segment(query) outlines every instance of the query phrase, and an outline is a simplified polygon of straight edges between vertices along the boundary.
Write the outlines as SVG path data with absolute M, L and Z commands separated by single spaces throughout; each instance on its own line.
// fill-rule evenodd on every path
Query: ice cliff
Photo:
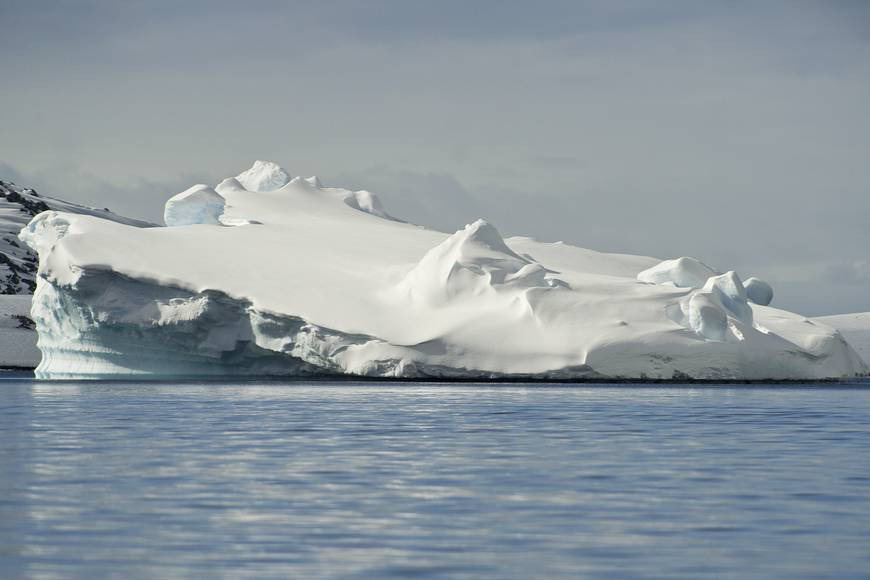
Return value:
M 374 193 L 323 186 L 317 178 L 294 177 L 276 164 L 258 161 L 252 168 L 213 187 L 201 184 L 171 198 L 166 206 L 166 228 L 143 228 L 54 210 L 40 213 L 22 231 L 19 238 L 39 253 L 39 268 L 32 312 L 43 357 L 36 374 L 42 378 L 91 378 L 129 376 L 279 375 L 336 374 L 388 377 L 619 379 L 810 379 L 851 377 L 869 370 L 838 331 L 805 317 L 769 307 L 773 290 L 756 278 L 744 283 L 736 272 L 721 273 L 691 257 L 668 260 L 596 252 L 560 243 L 544 243 L 522 237 L 504 238 L 492 224 L 479 220 L 450 235 L 399 221 L 388 215 Z

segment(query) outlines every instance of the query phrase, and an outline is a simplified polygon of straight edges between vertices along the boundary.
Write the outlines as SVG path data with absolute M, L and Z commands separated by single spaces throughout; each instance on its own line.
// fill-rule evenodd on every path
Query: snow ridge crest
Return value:
M 268 192 L 277 190 L 281 188 L 291 181 L 291 176 L 280 166 L 273 162 L 260 160 L 256 160 L 251 168 L 239 174 L 236 179 L 243 187 L 249 191 L 256 192 Z
M 421 300 L 430 304 L 443 304 L 464 296 L 481 295 L 508 289 L 549 288 L 568 285 L 562 281 L 547 274 L 554 273 L 528 257 L 520 256 L 509 248 L 496 228 L 483 219 L 478 219 L 452 235 L 426 253 L 420 261 L 399 284 L 399 289 L 412 300 Z

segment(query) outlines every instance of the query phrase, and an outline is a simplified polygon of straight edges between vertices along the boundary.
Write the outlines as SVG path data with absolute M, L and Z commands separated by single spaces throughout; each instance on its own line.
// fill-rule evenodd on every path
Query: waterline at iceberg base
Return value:
M 89 216 L 52 211 L 38 214 L 19 236 L 40 254 L 32 313 L 43 358 L 35 373 L 43 379 L 200 377 L 212 375 L 291 376 L 330 374 L 382 377 L 707 380 L 809 380 L 846 378 L 868 374 L 868 367 L 836 330 L 800 315 L 772 308 L 775 289 L 755 277 L 744 282 L 736 272 L 721 272 L 689 257 L 670 260 L 595 252 L 559 242 L 546 243 L 523 237 L 503 238 L 494 226 L 480 219 L 451 235 L 404 222 L 388 214 L 373 193 L 325 187 L 315 178 L 293 177 L 273 163 L 258 162 L 249 170 L 214 187 L 198 184 L 167 202 L 165 227 L 142 228 Z

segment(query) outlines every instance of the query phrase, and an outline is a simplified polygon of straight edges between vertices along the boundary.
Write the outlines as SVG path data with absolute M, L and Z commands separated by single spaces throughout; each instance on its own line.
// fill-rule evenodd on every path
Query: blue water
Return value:
M 870 577 L 870 384 L 787 387 L 307 383 L 216 384 L 51 383 L 11 377 L 0 381 L 0 575 L 4 577 L 435 577 L 821 577 Z

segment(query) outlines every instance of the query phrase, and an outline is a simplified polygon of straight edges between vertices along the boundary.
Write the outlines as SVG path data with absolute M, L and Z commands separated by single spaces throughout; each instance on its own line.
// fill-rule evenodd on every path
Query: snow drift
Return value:
M 36 216 L 19 236 L 39 253 L 39 271 L 32 312 L 43 357 L 36 374 L 42 378 L 96 378 L 113 376 L 294 375 L 329 373 L 385 377 L 628 379 L 809 379 L 849 377 L 868 372 L 866 366 L 836 330 L 798 315 L 761 305 L 735 272 L 721 274 L 697 261 L 683 259 L 661 263 L 651 258 L 601 253 L 560 243 L 542 243 L 529 238 L 503 238 L 496 228 L 481 219 L 450 235 L 392 219 L 372 193 L 323 186 L 316 178 L 293 177 L 274 163 L 258 162 L 250 169 L 211 188 L 198 185 L 167 203 L 167 228 L 137 228 L 92 217 L 49 211 Z
M 478 296 L 516 288 L 549 288 L 566 285 L 561 280 L 546 275 L 551 272 L 532 260 L 518 255 L 507 246 L 496 228 L 483 220 L 479 220 L 454 234 L 426 253 L 417 265 L 409 272 L 398 286 L 398 290 L 412 300 L 420 300 L 429 305 L 445 304 L 465 296 Z
M 636 278 L 642 282 L 657 284 L 664 284 L 669 283 L 677 287 L 690 288 L 698 288 L 704 285 L 708 279 L 718 273 L 701 261 L 691 257 L 683 257 L 675 259 L 666 260 L 639 273 Z

